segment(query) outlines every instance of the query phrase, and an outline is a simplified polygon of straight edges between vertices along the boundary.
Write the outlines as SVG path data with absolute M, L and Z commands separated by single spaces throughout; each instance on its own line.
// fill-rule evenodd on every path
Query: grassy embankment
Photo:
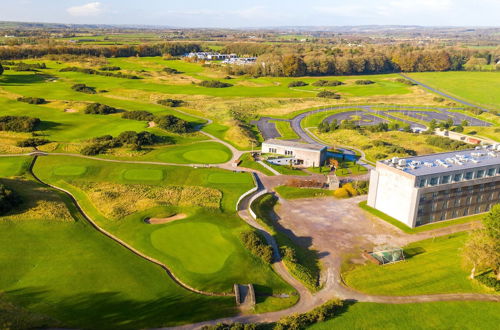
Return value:
M 293 187 L 282 185 L 284 186 L 277 186 L 275 189 L 280 196 L 285 199 L 295 199 L 306 198 L 323 197 L 332 196 L 333 191 L 324 189 L 314 188 L 303 188 Z

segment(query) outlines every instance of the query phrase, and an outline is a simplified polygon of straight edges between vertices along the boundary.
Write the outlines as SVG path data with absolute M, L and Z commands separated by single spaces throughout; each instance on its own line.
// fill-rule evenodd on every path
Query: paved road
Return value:
M 402 73 L 399 73 L 399 75 L 415 83 L 416 84 L 421 86 L 433 92 L 450 99 L 455 101 L 461 104 L 465 105 L 469 107 L 473 107 L 478 108 L 484 111 L 489 111 L 489 110 L 483 107 L 467 102 L 445 93 L 427 85 L 412 78 Z

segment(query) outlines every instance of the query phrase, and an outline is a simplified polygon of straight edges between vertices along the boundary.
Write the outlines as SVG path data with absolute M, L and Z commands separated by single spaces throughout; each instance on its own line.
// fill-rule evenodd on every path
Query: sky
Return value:
M 218 27 L 227 28 L 250 27 L 295 26 L 332 26 L 355 25 L 411 25 L 434 26 L 500 26 L 500 0 L 318 0 L 248 0 L 244 1 L 232 0 L 58 0 L 0 0 L 0 21 L 48 22 L 57 23 L 158 25 L 180 27 Z

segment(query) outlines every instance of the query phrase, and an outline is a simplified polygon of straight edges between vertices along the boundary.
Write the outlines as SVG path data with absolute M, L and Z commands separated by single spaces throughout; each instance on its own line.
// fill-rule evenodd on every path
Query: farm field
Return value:
M 500 306 L 493 302 L 432 302 L 434 303 L 399 304 L 355 303 L 349 306 L 341 314 L 330 320 L 322 322 L 308 328 L 312 330 L 343 329 L 349 330 L 354 329 L 359 330 L 363 329 L 412 330 L 432 328 L 438 330 L 443 330 L 455 328 L 466 329 L 494 328 L 497 323 Z M 421 319 L 425 316 L 425 321 Z
M 468 235 L 466 232 L 454 234 L 412 243 L 404 248 L 407 257 L 406 261 L 392 264 L 381 267 L 371 263 L 361 266 L 356 266 L 344 273 L 345 280 L 348 285 L 360 291 L 373 294 L 388 295 L 406 295 L 469 292 L 491 293 L 492 290 L 468 279 L 468 271 L 462 268 L 460 256 L 457 252 L 461 249 Z
M 437 89 L 463 100 L 496 110 L 500 110 L 500 96 L 498 92 L 498 84 L 500 77 L 500 72 L 466 72 L 456 71 L 454 72 L 437 72 L 415 73 L 408 74 L 408 76 Z
M 125 164 L 111 164 L 100 161 L 70 157 L 40 157 L 35 164 L 34 172 L 44 181 L 72 192 L 84 209 L 97 223 L 144 253 L 169 265 L 174 274 L 193 287 L 210 292 L 231 292 L 233 283 L 254 283 L 261 294 L 289 293 L 293 291 L 270 267 L 245 249 L 239 238 L 241 232 L 251 230 L 234 212 L 238 197 L 254 185 L 248 173 L 234 173 L 218 169 L 196 169 L 184 167 Z M 148 218 L 162 218 L 181 213 L 188 217 L 175 222 L 158 225 L 147 224 L 144 220 Z M 83 167 L 85 171 L 75 171 L 66 176 L 57 174 L 62 170 L 68 172 L 66 168 L 69 161 L 75 166 Z
M 2 272 L 0 279 L 0 303 L 11 307 L 0 312 L 0 321 L 10 323 L 16 328 L 53 327 L 67 326 L 89 328 L 139 328 L 172 325 L 228 315 L 235 313 L 233 299 L 229 297 L 208 297 L 188 292 L 172 281 L 162 269 L 138 257 L 93 229 L 72 206 L 66 197 L 33 181 L 25 171 L 31 158 L 23 157 L 0 158 L 0 182 L 14 189 L 26 200 L 22 208 L 15 212 L 0 216 L 0 265 Z M 206 308 L 211 303 L 220 307 L 216 310 Z

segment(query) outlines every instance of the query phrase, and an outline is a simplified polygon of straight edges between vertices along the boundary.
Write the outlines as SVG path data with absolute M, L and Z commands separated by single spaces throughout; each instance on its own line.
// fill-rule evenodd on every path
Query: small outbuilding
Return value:
M 288 164 L 292 159 L 294 165 L 304 167 L 311 167 L 323 165 L 326 159 L 327 147 L 319 145 L 303 143 L 293 141 L 273 139 L 269 139 L 262 143 L 262 153 L 268 153 L 285 156 L 288 160 Z

